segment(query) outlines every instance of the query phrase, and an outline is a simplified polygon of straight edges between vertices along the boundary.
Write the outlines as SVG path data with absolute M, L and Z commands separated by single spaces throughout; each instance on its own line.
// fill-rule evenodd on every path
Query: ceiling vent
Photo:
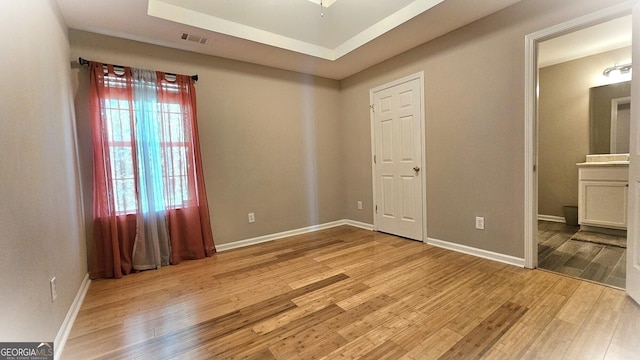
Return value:
M 209 39 L 198 35 L 190 34 L 182 31 L 181 35 L 181 39 L 202 44 L 207 44 L 209 41 Z

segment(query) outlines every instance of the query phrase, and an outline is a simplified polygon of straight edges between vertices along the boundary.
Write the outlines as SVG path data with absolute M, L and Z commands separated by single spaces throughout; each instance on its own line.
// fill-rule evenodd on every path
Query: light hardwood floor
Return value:
M 127 276 L 120 280 L 101 280 L 92 282 L 63 353 L 62 359 L 404 359 L 640 359 L 640 307 L 620 290 L 543 271 L 528 270 L 453 252 L 393 236 L 344 226 L 221 253 L 206 259 Z

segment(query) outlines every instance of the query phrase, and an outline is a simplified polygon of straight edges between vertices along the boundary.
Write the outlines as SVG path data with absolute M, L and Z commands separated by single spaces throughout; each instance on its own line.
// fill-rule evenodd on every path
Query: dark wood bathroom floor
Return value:
M 547 270 L 601 283 L 621 288 L 625 288 L 626 268 L 626 249 L 618 247 L 598 244 L 581 241 L 569 240 L 579 230 L 579 226 L 569 226 L 565 224 L 545 221 L 538 221 L 538 267 Z

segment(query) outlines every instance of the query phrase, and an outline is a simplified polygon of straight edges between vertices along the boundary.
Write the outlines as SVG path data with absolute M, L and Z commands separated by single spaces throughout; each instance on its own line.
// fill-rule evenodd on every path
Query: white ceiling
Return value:
M 576 59 L 632 45 L 632 16 L 629 15 L 590 27 L 561 36 L 542 42 L 539 46 L 539 53 L 538 66 L 541 68 Z
M 63 0 L 57 0 L 67 25 L 71 28 L 216 56 L 336 79 L 342 79 L 444 34 L 520 1 L 519 0 L 338 0 L 329 7 L 321 8 L 317 0 Z M 179 38 L 183 32 L 209 39 L 206 45 Z

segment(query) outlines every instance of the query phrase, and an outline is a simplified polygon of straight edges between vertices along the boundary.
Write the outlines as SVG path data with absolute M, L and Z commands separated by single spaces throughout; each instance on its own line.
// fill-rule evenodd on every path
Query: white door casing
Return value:
M 424 233 L 425 226 L 426 200 L 424 188 L 425 181 L 424 158 L 423 73 L 419 73 L 370 90 L 371 103 L 374 205 L 374 229 L 408 238 L 423 241 L 427 238 Z
M 640 3 L 637 3 L 633 8 L 632 56 L 634 60 L 632 70 L 635 74 L 632 79 L 631 100 L 631 112 L 630 131 L 631 135 L 630 148 L 629 183 L 629 195 L 627 247 L 626 291 L 634 300 L 640 304 L 640 105 L 639 101 L 640 97 L 640 68 L 639 64 L 640 58 Z

